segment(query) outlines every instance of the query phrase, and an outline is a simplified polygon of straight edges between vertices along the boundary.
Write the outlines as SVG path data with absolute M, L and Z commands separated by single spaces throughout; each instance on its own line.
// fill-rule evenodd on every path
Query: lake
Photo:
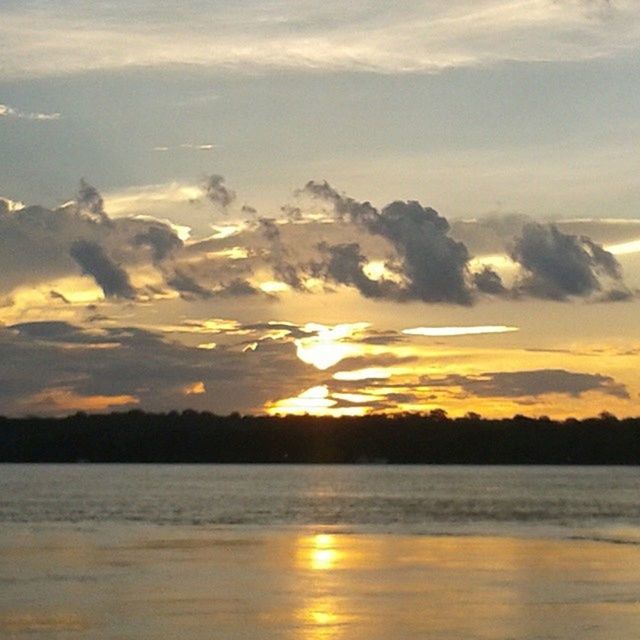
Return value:
M 0 632 L 8 638 L 187 639 L 293 638 L 310 640 L 391 638 L 468 639 L 637 639 L 640 629 L 640 470 L 630 467 L 284 466 L 80 465 L 3 465 L 0 469 Z

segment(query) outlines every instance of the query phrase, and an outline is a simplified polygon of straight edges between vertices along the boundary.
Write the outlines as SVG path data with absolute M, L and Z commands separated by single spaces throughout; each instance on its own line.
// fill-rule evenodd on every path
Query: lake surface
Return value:
M 327 466 L 2 465 L 0 477 L 0 636 L 11 638 L 182 639 L 296 638 L 309 640 L 390 638 L 469 639 L 628 639 L 640 637 L 640 469 L 625 467 L 519 467 Z

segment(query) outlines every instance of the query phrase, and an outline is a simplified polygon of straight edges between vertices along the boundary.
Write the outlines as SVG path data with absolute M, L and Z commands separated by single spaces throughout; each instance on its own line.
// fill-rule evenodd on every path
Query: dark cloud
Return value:
M 79 189 L 76 200 L 77 205 L 81 211 L 86 212 L 97 221 L 106 224 L 111 224 L 111 221 L 104 209 L 104 201 L 98 190 L 83 179 L 81 179 Z
M 388 281 L 370 279 L 363 271 L 368 259 L 361 253 L 359 244 L 355 243 L 332 245 L 321 243 L 317 246 L 327 257 L 321 267 L 325 278 L 336 283 L 355 287 L 363 296 L 370 298 L 398 298 L 399 290 L 396 284 Z
M 387 239 L 394 247 L 400 260 L 398 270 L 406 281 L 400 296 L 396 287 L 385 286 L 386 290 L 396 299 L 419 300 L 427 302 L 442 302 L 469 305 L 472 301 L 472 290 L 467 282 L 469 254 L 465 245 L 449 236 L 450 227 L 448 221 L 431 208 L 423 206 L 416 201 L 396 201 L 383 208 L 380 212 L 368 202 L 361 203 L 339 193 L 326 182 L 308 182 L 303 192 L 331 203 L 339 220 L 352 222 L 363 227 L 370 233 Z M 376 288 L 363 281 L 365 287 L 375 294 Z M 344 256 L 343 262 L 350 258 L 352 263 L 355 256 Z
M 374 218 L 369 225 L 370 231 L 382 235 L 391 241 L 403 260 L 403 272 L 408 281 L 406 292 L 408 298 L 421 300 L 427 302 L 448 302 L 466 305 L 472 302 L 472 292 L 466 281 L 468 263 L 470 256 L 464 244 L 447 236 L 450 228 L 446 219 L 442 217 L 433 209 L 422 207 L 417 201 L 395 202 L 385 207 L 378 218 Z
M 235 199 L 236 195 L 234 191 L 228 188 L 225 184 L 225 180 L 223 176 L 215 174 L 206 177 L 203 183 L 203 187 L 207 198 L 215 205 L 225 212 Z
M 29 414 L 36 405 L 39 413 L 65 413 L 74 411 L 73 403 L 63 407 L 54 405 L 55 389 L 80 397 L 132 395 L 139 400 L 139 407 L 149 410 L 164 410 L 191 408 L 227 413 L 239 409 L 260 411 L 266 401 L 296 395 L 300 389 L 319 383 L 321 373 L 298 360 L 292 343 L 266 341 L 258 352 L 243 353 L 236 349 L 220 346 L 213 350 L 197 349 L 169 339 L 164 335 L 134 327 L 114 327 L 85 329 L 65 323 L 23 323 L 0 331 L 0 414 L 18 415 Z M 207 392 L 201 395 L 185 395 L 185 386 L 202 381 Z
M 185 269 L 175 268 L 172 274 L 165 279 L 167 285 L 177 291 L 182 295 L 188 298 L 193 297 L 204 299 L 213 297 L 213 292 L 197 282 L 196 278 L 192 274 L 187 273 Z
M 149 223 L 145 230 L 135 235 L 133 239 L 134 245 L 138 246 L 145 245 L 150 247 L 151 249 L 154 262 L 160 262 L 182 247 L 183 243 L 171 228 L 164 224 L 160 223 Z
M 84 273 L 93 277 L 96 282 L 102 289 L 106 297 L 132 299 L 136 298 L 136 293 L 129 279 L 127 272 L 111 260 L 100 245 L 86 240 L 78 240 L 72 244 L 69 253 L 81 267 Z
M 281 207 L 281 211 L 289 221 L 293 221 L 295 222 L 303 220 L 303 214 L 301 208 L 299 207 L 287 204 Z
M 93 188 L 85 184 L 82 208 L 77 202 L 54 210 L 34 206 L 0 212 L 0 272 L 4 275 L 0 280 L 0 293 L 10 291 L 19 286 L 39 284 L 76 273 L 79 254 L 83 255 L 82 245 L 74 244 L 84 242 L 100 247 L 103 254 L 122 271 L 129 265 L 143 264 L 150 261 L 148 253 L 139 249 L 143 244 L 151 248 L 151 260 L 155 265 L 180 251 L 183 244 L 169 225 L 149 217 L 143 218 L 126 217 L 109 220 L 103 209 L 102 199 Z M 128 295 L 125 276 L 121 273 L 115 290 Z
M 521 237 L 515 240 L 511 253 L 512 259 L 521 265 L 523 272 L 516 287 L 517 292 L 537 297 L 555 300 L 563 300 L 571 296 L 589 296 L 602 291 L 602 277 L 619 282 L 621 278 L 620 266 L 613 255 L 587 237 L 564 234 L 554 224 L 545 225 L 530 223 L 524 226 Z M 617 285 L 616 289 L 621 290 L 625 287 Z
M 541 370 L 506 372 L 490 372 L 475 376 L 450 375 L 442 378 L 421 377 L 421 384 L 430 387 L 460 387 L 464 392 L 481 397 L 501 397 L 516 398 L 537 397 L 549 394 L 561 394 L 579 398 L 585 392 L 594 391 L 620 398 L 627 399 L 629 395 L 625 385 L 616 382 L 613 378 L 604 375 L 573 372 L 560 369 L 546 369 Z
M 76 342 L 78 337 L 85 337 L 85 333 L 72 324 L 62 321 L 37 321 L 20 323 L 9 326 L 8 328 L 23 336 L 33 338 L 67 342 L 71 341 Z
M 326 181 L 321 182 L 309 181 L 302 190 L 300 190 L 296 193 L 304 193 L 323 200 L 331 204 L 338 219 L 342 221 L 348 221 L 362 224 L 367 227 L 368 221 L 374 221 L 378 218 L 379 214 L 376 208 L 368 202 L 359 202 L 354 199 L 339 192 L 335 189 Z
M 507 291 L 503 284 L 501 277 L 494 270 L 486 266 L 481 271 L 473 274 L 473 282 L 478 291 L 491 295 L 504 295 Z
M 235 278 L 229 282 L 221 285 L 216 291 L 216 295 L 228 297 L 241 297 L 258 295 L 262 293 L 261 290 L 255 287 L 249 282 L 240 278 Z
M 246 330 L 254 332 L 264 332 L 268 334 L 274 331 L 286 331 L 288 334 L 288 338 L 293 339 L 308 337 L 316 332 L 307 330 L 300 326 L 286 322 L 260 322 L 242 325 L 242 330 Z M 263 339 L 263 336 L 259 336 L 258 339 Z
M 273 268 L 274 274 L 278 279 L 296 290 L 304 290 L 303 280 L 301 274 L 303 267 L 294 264 L 289 260 L 290 254 L 282 239 L 279 226 L 273 219 L 262 217 L 258 221 L 258 230 L 261 235 L 269 244 L 269 253 L 268 260 Z

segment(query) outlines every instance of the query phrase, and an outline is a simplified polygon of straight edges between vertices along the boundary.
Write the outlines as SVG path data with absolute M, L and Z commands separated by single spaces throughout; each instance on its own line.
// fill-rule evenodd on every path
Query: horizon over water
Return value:
M 631 640 L 637 638 L 640 621 L 640 472 L 633 467 L 525 467 L 244 465 L 39 465 L 2 465 L 0 472 L 0 581 L 4 596 L 0 608 L 0 635 L 8 638 L 130 640 L 158 638 L 189 640 L 221 639 L 362 640 L 380 639 L 481 640 Z

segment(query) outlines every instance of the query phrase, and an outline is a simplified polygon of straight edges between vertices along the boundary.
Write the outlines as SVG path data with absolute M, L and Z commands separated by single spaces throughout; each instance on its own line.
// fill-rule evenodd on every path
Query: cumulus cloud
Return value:
M 472 291 L 468 282 L 468 264 L 470 257 L 465 245 L 449 236 L 450 227 L 448 221 L 431 208 L 422 206 L 418 201 L 393 202 L 379 211 L 368 202 L 360 202 L 339 193 L 326 182 L 308 182 L 304 189 L 306 193 L 331 203 L 339 220 L 352 222 L 365 228 L 369 233 L 383 237 L 395 248 L 401 263 L 397 269 L 406 281 L 401 288 L 386 284 L 385 289 L 395 299 L 420 300 L 427 302 L 446 302 L 467 305 L 472 302 Z M 335 272 L 340 274 L 340 266 L 357 268 L 364 263 L 364 256 L 354 256 L 358 249 L 350 246 L 351 256 L 346 256 L 344 247 L 334 252 L 337 262 Z M 354 271 L 351 275 L 352 284 L 359 280 L 376 298 L 382 294 Z
M 135 245 L 145 245 L 150 247 L 154 262 L 161 262 L 183 246 L 183 242 L 176 234 L 173 229 L 162 223 L 158 222 L 150 222 L 147 226 L 147 228 L 134 236 L 133 241 Z
M 623 399 L 629 399 L 629 393 L 624 385 L 616 382 L 611 376 L 567 371 L 562 369 L 544 369 L 542 370 L 503 372 L 490 372 L 475 376 L 450 375 L 443 378 L 423 377 L 420 383 L 428 387 L 459 387 L 466 393 L 480 397 L 495 397 L 518 398 L 537 397 L 549 394 L 559 394 L 578 397 L 587 392 L 593 391 Z
M 112 261 L 101 246 L 93 242 L 82 240 L 78 240 L 71 245 L 70 254 L 82 268 L 84 273 L 92 276 L 103 291 L 106 297 L 112 297 L 130 299 L 134 299 L 136 294 L 126 271 Z
M 606 278 L 619 284 L 622 278 L 620 266 L 615 257 L 601 246 L 585 236 L 578 236 L 562 233 L 555 224 L 543 225 L 535 223 L 525 225 L 521 236 L 515 240 L 511 253 L 511 258 L 522 266 L 523 272 L 517 285 L 517 291 L 537 297 L 555 300 L 563 300 L 571 296 L 589 296 L 602 290 L 603 286 L 602 279 Z M 616 291 L 624 292 L 618 285 Z
M 151 264 L 159 271 L 159 279 L 169 263 L 184 246 L 175 229 L 169 224 L 149 216 L 126 216 L 112 219 L 105 209 L 104 199 L 98 191 L 83 179 L 76 199 L 54 210 L 37 206 L 0 208 L 0 269 L 3 275 L 0 285 L 0 291 L 10 292 L 18 286 L 35 285 L 76 274 L 78 263 L 86 274 L 92 275 L 107 297 L 135 298 L 127 269 Z
M 83 179 L 76 200 L 53 210 L 37 207 L 0 207 L 0 294 L 11 294 L 19 285 L 44 284 L 70 298 L 56 279 L 78 274 L 77 265 L 94 278 L 108 298 L 135 299 L 134 280 L 140 299 L 171 296 L 170 288 L 187 300 L 252 295 L 262 291 L 275 295 L 291 290 L 310 293 L 337 290 L 336 284 L 351 287 L 370 299 L 470 305 L 482 296 L 535 296 L 557 301 L 577 297 L 616 302 L 630 297 L 615 256 L 585 234 L 574 235 L 563 232 L 559 226 L 539 225 L 519 218 L 475 224 L 452 225 L 438 212 L 415 201 L 395 201 L 380 209 L 338 192 L 326 182 L 309 182 L 300 193 L 307 198 L 282 211 L 289 218 L 269 218 L 252 209 L 247 223 L 234 222 L 217 233 L 201 240 L 181 239 L 180 229 L 168 221 L 133 212 L 111 217 L 100 192 Z M 518 229 L 518 238 L 511 238 L 510 260 L 503 252 L 502 261 L 510 267 L 506 274 L 501 264 L 473 259 L 466 240 L 474 237 L 474 228 L 482 237 L 488 229 L 506 245 L 509 229 Z M 229 207 L 235 197 L 219 175 L 207 178 L 210 196 L 219 208 Z M 465 242 L 452 234 L 462 228 Z

